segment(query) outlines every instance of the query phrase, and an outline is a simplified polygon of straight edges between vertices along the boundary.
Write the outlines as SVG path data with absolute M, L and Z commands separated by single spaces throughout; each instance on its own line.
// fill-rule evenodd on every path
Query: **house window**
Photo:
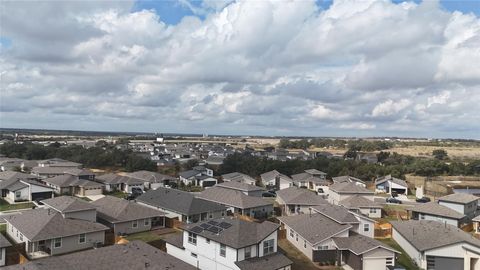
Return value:
M 20 241 L 23 241 L 23 234 L 20 234 Z
M 133 221 L 132 222 L 132 228 L 137 228 L 138 226 L 138 222 L 139 221 L 135 220 Z
M 376 209 L 374 208 L 370 208 L 370 213 L 376 213 Z
M 298 241 L 298 234 L 296 234 L 296 238 L 295 236 L 297 243 Z
M 220 244 L 220 256 L 225 257 L 226 257 L 226 245 L 222 244 Z
M 319 246 L 318 249 L 319 250 L 328 250 L 328 245 L 321 245 L 323 246 Z
M 144 226 L 149 226 L 150 224 L 150 218 L 149 220 L 148 218 L 144 220 Z
M 210 243 L 210 239 L 206 239 L 206 243 L 209 244 Z
M 251 258 L 251 246 L 247 247 L 245 249 L 245 259 Z
M 290 237 L 294 238 L 292 237 L 294 237 L 294 233 L 293 229 L 290 229 Z
M 197 258 L 197 254 L 195 253 L 191 253 L 191 256 L 195 258 Z
M 53 243 L 54 241 L 54 248 L 61 248 L 62 246 L 62 238 L 54 238 Z
M 21 196 L 21 191 L 16 191 L 15 194 L 16 199 L 19 199 Z
M 393 259 L 391 256 L 390 258 L 386 258 L 386 265 L 395 265 L 393 263 Z
M 80 234 L 79 237 L 79 243 L 81 244 L 86 242 L 86 234 Z
M 364 224 L 364 232 L 368 232 L 370 228 L 369 229 L 369 224 Z
M 213 218 L 213 215 L 212 214 L 209 214 L 209 219 L 212 219 Z M 223 213 L 222 213 L 223 214 Z M 222 215 L 223 216 L 223 215 Z
M 264 256 L 274 252 L 274 239 L 272 239 L 270 240 L 264 241 L 263 246 L 263 254 Z
M 189 232 L 188 233 L 188 242 L 191 244 L 196 245 L 197 243 L 197 235 L 193 233 Z
M 306 241 L 304 239 L 304 248 L 306 248 Z

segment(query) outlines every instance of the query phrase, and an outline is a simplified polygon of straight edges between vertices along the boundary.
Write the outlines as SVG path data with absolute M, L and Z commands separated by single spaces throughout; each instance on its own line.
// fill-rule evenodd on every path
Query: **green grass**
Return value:
M 154 233 L 151 231 L 145 231 L 147 232 L 142 232 L 128 235 L 126 238 L 128 241 L 139 240 L 146 242 L 149 242 L 157 240 L 162 239 L 162 236 Z
M 5 234 L 6 232 L 6 224 L 0 224 L 0 232 L 1 234 Z
M 397 263 L 402 266 L 406 268 L 408 270 L 417 270 L 421 269 L 417 267 L 407 253 L 400 247 L 396 241 L 390 238 L 391 239 L 376 239 L 388 245 L 401 253 L 398 257 Z
M 125 198 L 126 194 L 120 191 L 115 191 L 117 192 L 111 192 L 105 193 L 105 195 L 110 196 L 118 197 L 119 198 L 123 198 L 121 199 Z
M 34 204 L 30 202 L 14 204 L 10 204 L 6 201 L 2 199 L 0 199 L 0 211 L 5 211 L 23 209 L 31 208 L 35 205 Z

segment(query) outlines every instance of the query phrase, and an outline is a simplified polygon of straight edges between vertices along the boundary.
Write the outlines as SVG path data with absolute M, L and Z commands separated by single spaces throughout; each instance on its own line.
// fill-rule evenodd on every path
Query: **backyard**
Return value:
M 398 258 L 396 263 L 404 267 L 408 270 L 419 270 L 419 268 L 415 265 L 413 261 L 403 249 L 398 245 L 396 241 L 391 238 L 387 238 L 383 239 L 376 239 L 388 245 L 401 253 Z
M 322 266 L 322 268 L 318 267 L 308 258 L 296 248 L 285 239 L 279 239 L 278 241 L 279 251 L 285 255 L 293 262 L 292 269 L 312 270 L 323 269 L 328 269 Z M 332 266 L 330 269 L 335 270 L 340 270 L 344 268 Z
M 14 204 L 10 204 L 6 201 L 2 199 L 0 199 L 0 211 L 5 211 L 23 209 L 31 208 L 35 205 L 34 204 L 30 202 Z

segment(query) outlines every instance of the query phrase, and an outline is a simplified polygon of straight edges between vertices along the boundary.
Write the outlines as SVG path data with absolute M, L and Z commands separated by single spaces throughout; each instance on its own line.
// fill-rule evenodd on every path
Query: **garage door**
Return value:
M 386 269 L 386 259 L 384 258 L 364 258 L 363 263 L 363 269 L 368 270 L 382 270 Z
M 50 192 L 42 192 L 32 193 L 32 199 L 33 201 L 38 200 L 40 200 L 52 198 L 52 192 L 48 191 Z
M 98 188 L 100 189 L 85 189 L 85 194 L 84 194 L 85 196 L 96 195 L 101 195 L 102 193 L 102 189 Z
M 464 263 L 463 258 L 451 258 L 443 257 L 427 256 L 427 270 L 454 270 L 459 269 L 459 270 L 463 269 Z

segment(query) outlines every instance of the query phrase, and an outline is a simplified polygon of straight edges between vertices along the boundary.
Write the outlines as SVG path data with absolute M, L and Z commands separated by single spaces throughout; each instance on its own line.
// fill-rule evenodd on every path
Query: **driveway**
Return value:
M 106 196 L 104 195 L 88 195 L 90 196 L 85 196 L 92 201 L 95 201 L 104 197 Z

